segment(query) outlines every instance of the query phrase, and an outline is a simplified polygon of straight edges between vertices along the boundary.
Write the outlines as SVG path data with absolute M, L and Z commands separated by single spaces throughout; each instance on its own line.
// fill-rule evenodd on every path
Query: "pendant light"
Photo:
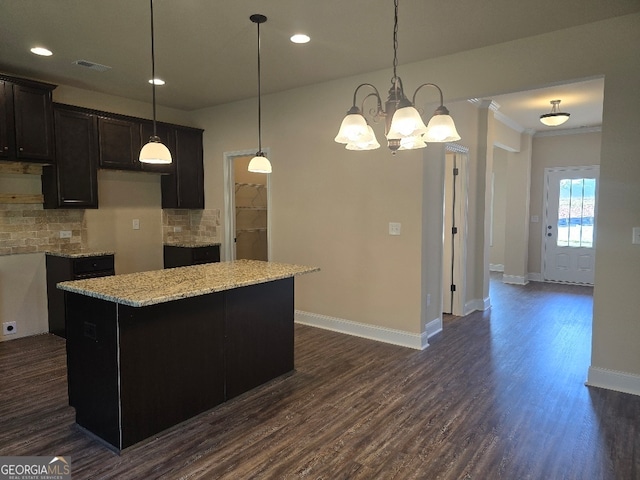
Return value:
M 381 97 L 376 87 L 368 83 L 364 83 L 358 86 L 353 95 L 353 104 L 343 120 L 335 140 L 338 143 L 346 144 L 346 150 L 372 150 L 380 147 L 373 130 L 363 115 L 364 103 L 368 98 L 373 97 L 377 99 L 377 108 L 371 112 L 375 120 L 385 118 L 385 131 L 388 147 L 391 151 L 416 149 L 426 147 L 428 142 L 449 142 L 461 140 L 448 110 L 443 104 L 443 92 L 435 83 L 425 83 L 419 86 L 414 93 L 411 101 L 405 96 L 402 81 L 397 75 L 398 23 L 398 0 L 394 0 L 393 63 L 393 75 L 387 99 L 383 110 Z M 426 86 L 435 88 L 439 91 L 440 105 L 435 112 L 426 126 L 415 106 L 415 98 L 419 90 Z M 365 86 L 374 91 L 363 98 L 361 109 L 356 104 L 358 91 Z
M 154 27 L 153 0 L 150 0 L 151 26 L 151 43 L 152 77 L 151 81 L 152 87 L 153 119 L 153 133 L 147 144 L 142 147 L 139 157 L 139 161 L 143 163 L 156 164 L 171 164 L 172 160 L 170 151 L 161 141 L 157 135 L 156 118 L 156 86 L 154 44 Z
M 544 125 L 552 127 L 558 126 L 565 123 L 569 119 L 570 115 L 569 113 L 559 112 L 559 105 L 562 100 L 554 100 L 550 101 L 552 108 L 551 113 L 541 115 L 540 120 Z
M 257 25 L 258 49 L 258 62 L 257 60 L 258 72 L 258 136 L 259 146 L 258 151 L 248 164 L 248 171 L 256 173 L 271 173 L 272 171 L 271 163 L 262 151 L 261 138 L 261 80 L 260 31 L 260 24 L 267 22 L 267 17 L 260 14 L 254 14 L 250 16 L 250 20 Z

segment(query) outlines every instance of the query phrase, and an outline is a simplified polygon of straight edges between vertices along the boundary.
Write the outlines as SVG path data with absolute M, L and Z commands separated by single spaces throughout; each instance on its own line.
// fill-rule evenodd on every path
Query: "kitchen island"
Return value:
M 319 270 L 314 267 L 248 260 L 233 261 L 59 283 L 57 287 L 65 291 L 67 332 L 67 361 L 70 406 L 75 407 L 77 424 L 120 451 L 268 381 L 293 370 L 294 276 Z

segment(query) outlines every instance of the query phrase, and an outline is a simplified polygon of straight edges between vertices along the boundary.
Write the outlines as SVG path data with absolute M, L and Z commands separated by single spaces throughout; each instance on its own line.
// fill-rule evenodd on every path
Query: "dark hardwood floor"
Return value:
M 279 478 L 348 479 L 625 479 L 640 479 L 640 397 L 583 386 L 590 361 L 592 290 L 586 287 L 533 283 L 523 288 L 492 281 L 492 309 L 445 321 L 444 332 L 432 338 L 428 349 L 421 352 L 303 326 L 296 326 L 296 371 L 203 414 L 117 456 L 74 426 L 74 410 L 67 406 L 64 340 L 50 334 L 0 343 L 0 455 L 70 455 L 74 479 L 275 479 Z

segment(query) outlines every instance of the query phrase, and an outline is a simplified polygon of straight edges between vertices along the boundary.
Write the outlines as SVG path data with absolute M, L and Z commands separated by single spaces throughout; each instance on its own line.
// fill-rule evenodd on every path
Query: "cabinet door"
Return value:
M 126 170 L 141 170 L 138 159 L 139 153 L 141 147 L 140 134 L 140 126 L 137 122 L 120 119 L 104 117 L 98 117 L 99 144 L 99 167 L 106 168 Z
M 16 147 L 16 159 L 20 161 L 30 161 L 42 163 L 54 163 L 55 159 L 54 148 L 54 139 L 53 116 L 51 91 L 22 85 L 14 84 L 13 89 Z
M 4 80 L 0 80 L 0 158 L 4 159 L 8 159 L 11 153 L 15 152 L 14 120 L 13 113 L 13 97 L 12 84 Z
M 204 209 L 204 184 L 202 137 L 202 130 L 176 128 L 176 160 L 176 174 L 162 177 L 162 208 Z
M 47 194 L 51 195 L 51 185 L 42 187 L 45 194 L 45 207 L 59 207 L 98 208 L 97 187 L 97 125 L 95 116 L 88 113 L 62 109 L 55 109 L 54 113 L 56 128 L 56 156 L 57 164 L 55 168 L 56 174 L 55 189 L 56 187 L 55 206 Z M 45 170 L 43 174 L 43 182 L 51 182 Z
M 146 164 L 144 163 L 140 165 L 143 171 L 171 174 L 175 172 L 176 153 L 175 150 L 175 129 L 167 124 L 161 123 L 157 123 L 156 128 L 156 132 L 164 145 L 168 148 L 171 153 L 172 159 L 172 163 L 167 165 Z M 141 125 L 141 144 L 142 146 L 149 142 L 150 137 L 153 135 L 153 122 L 143 122 Z

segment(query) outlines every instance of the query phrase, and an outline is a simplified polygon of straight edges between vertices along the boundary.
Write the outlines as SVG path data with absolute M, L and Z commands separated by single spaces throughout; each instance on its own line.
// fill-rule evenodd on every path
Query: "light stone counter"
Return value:
M 134 307 L 140 307 L 242 287 L 291 277 L 321 270 L 315 267 L 251 260 L 239 260 L 231 262 L 215 263 L 119 275 L 58 283 L 59 289 Z
M 92 251 L 70 252 L 66 252 L 50 251 L 45 253 L 47 255 L 68 258 L 81 258 L 98 256 L 115 255 L 115 251 Z

